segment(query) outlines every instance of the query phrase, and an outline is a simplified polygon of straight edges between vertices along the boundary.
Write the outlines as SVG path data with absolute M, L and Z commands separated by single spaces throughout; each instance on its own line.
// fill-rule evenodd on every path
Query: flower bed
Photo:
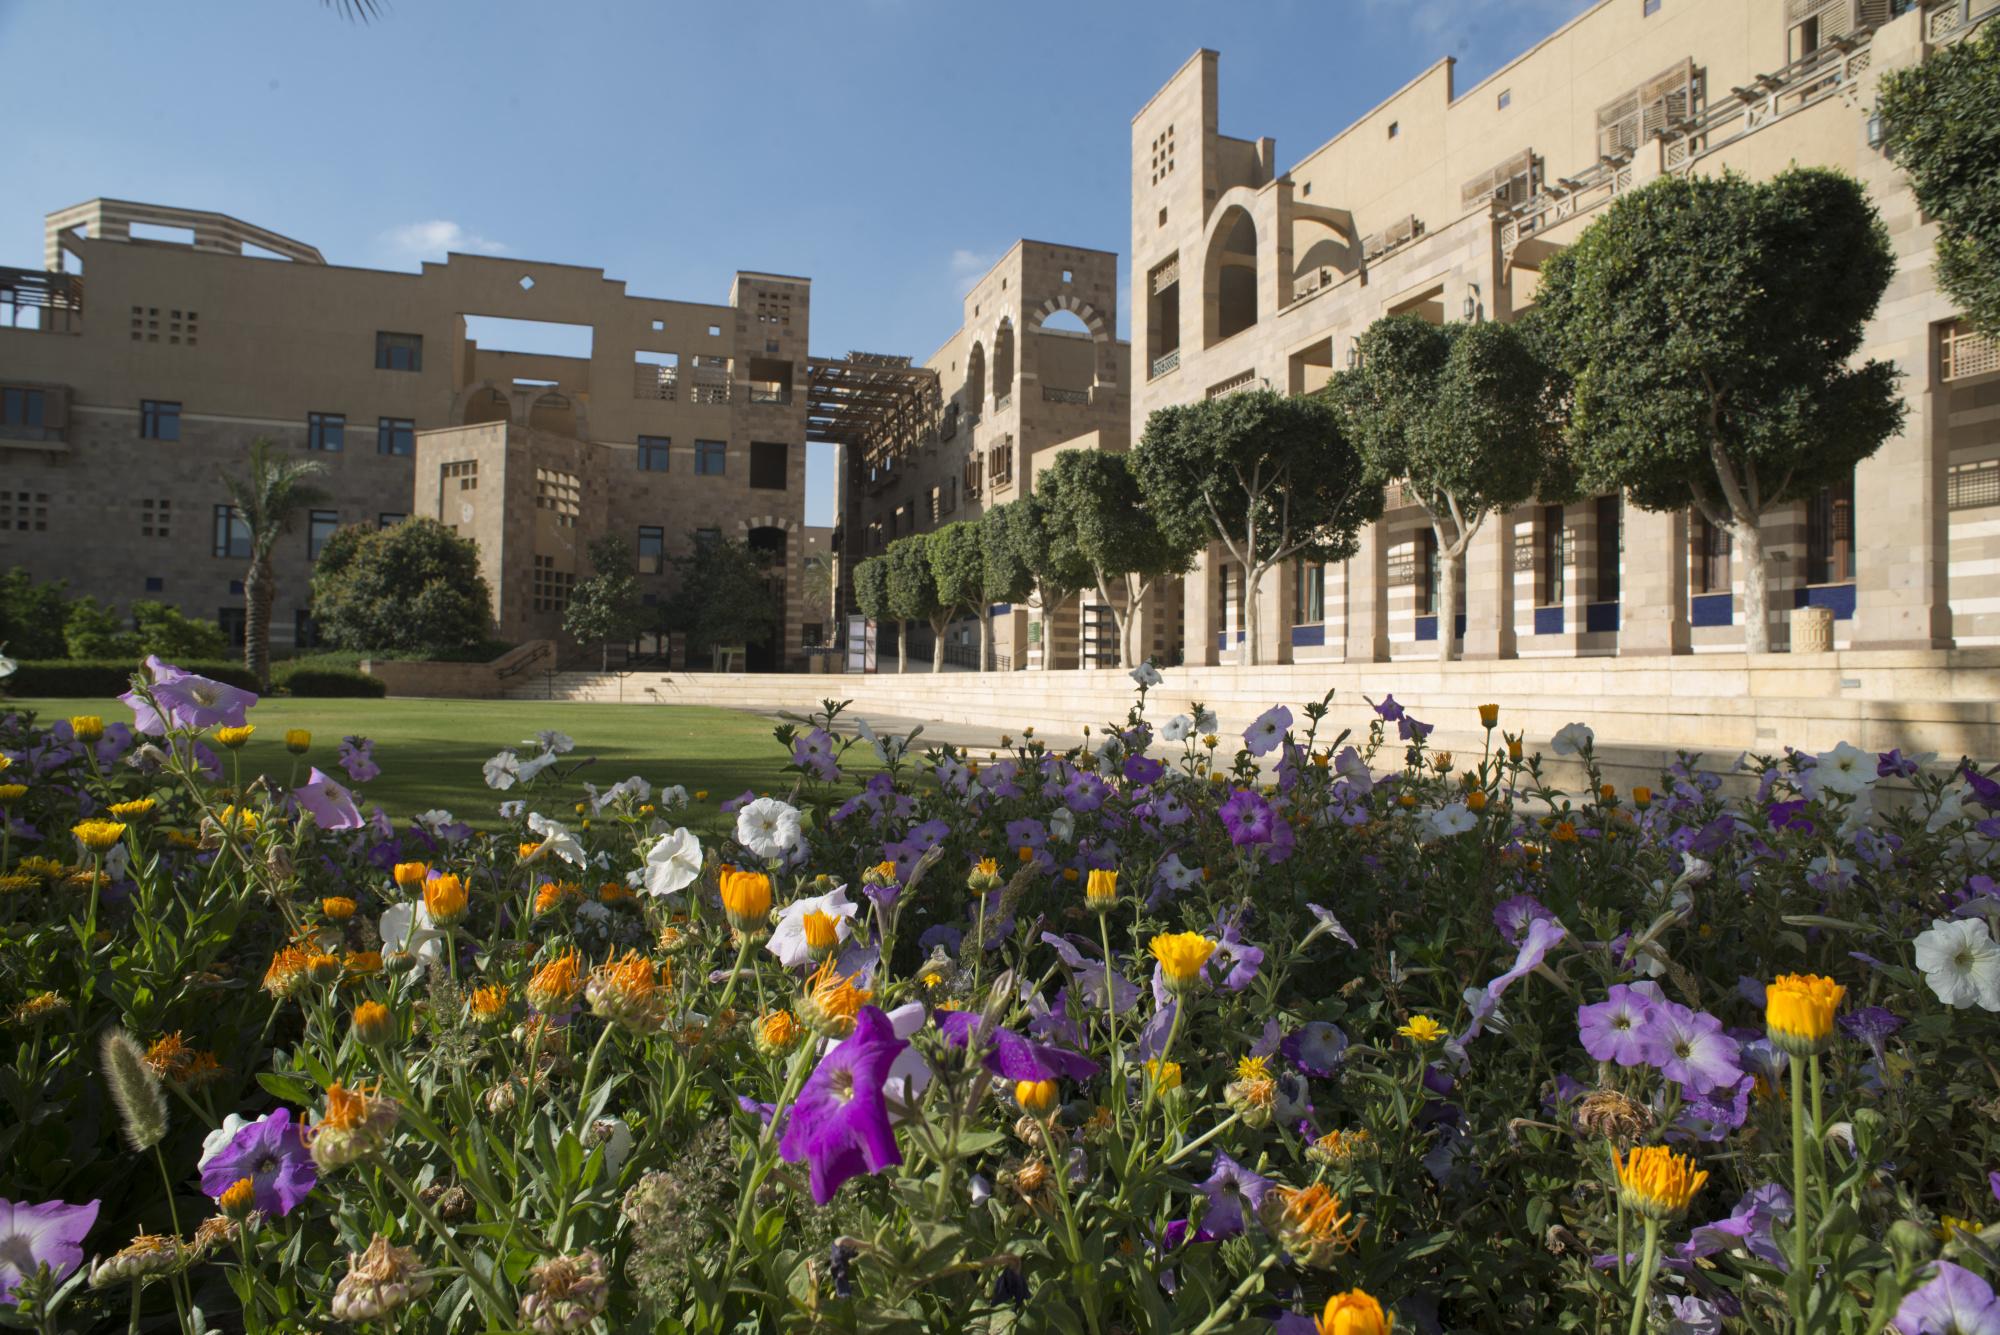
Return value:
M 509 828 L 496 838 L 435 810 L 399 830 L 365 808 L 371 756 L 295 735 L 292 783 L 233 786 L 256 697 L 154 661 L 131 692 L 137 723 L 1 721 L 0 1008 L 14 1054 L 0 1075 L 0 1317 L 49 1330 L 125 1322 L 275 1331 L 369 1322 L 400 1330 L 752 1329 L 1383 1330 L 1985 1330 L 2000 1327 L 1990 1274 L 2000 950 L 1993 937 L 2000 783 L 1976 766 L 1851 749 L 1745 759 L 1742 797 L 1688 756 L 1646 790 L 1598 787 L 1589 728 L 1573 723 L 1549 744 L 1593 775 L 1580 794 L 1545 784 L 1539 755 L 1483 708 L 1481 754 L 1444 755 L 1393 698 L 1371 706 L 1363 733 L 1335 732 L 1331 702 L 1269 713 L 1226 745 L 1200 706 L 1158 719 L 1159 674 L 1142 667 L 1131 714 L 1064 755 L 1024 735 L 981 759 L 897 737 L 836 738 L 837 703 L 778 727 L 789 787 L 732 799 L 733 837 L 702 842 L 671 772 L 578 791 L 563 735 L 547 732 L 484 767 Z M 884 766 L 859 784 L 842 771 L 856 745 Z

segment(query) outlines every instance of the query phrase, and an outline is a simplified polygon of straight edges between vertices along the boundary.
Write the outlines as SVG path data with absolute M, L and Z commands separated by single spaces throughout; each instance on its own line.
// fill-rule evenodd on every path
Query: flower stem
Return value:
M 1225 1119 L 1197 1138 L 1183 1145 L 1172 1154 L 1162 1161 L 1161 1167 L 1170 1167 L 1208 1142 L 1242 1118 L 1240 1112 L 1233 1112 Z
M 736 989 L 739 977 L 746 964 L 752 944 L 750 935 L 738 930 L 739 944 L 736 959 L 731 971 L 729 981 L 717 1006 L 717 1015 L 728 1008 Z
M 1809 1251 L 1807 1198 L 1809 1189 L 1806 1164 L 1806 1140 L 1804 1124 L 1804 1091 L 1805 1063 L 1795 1055 L 1791 1061 L 1791 1127 L 1793 1158 L 1794 1257 L 1792 1274 L 1787 1287 L 1797 1330 L 1804 1330 Z
M 1658 1254 L 1658 1222 L 1649 1216 L 1644 1223 L 1643 1254 L 1639 1277 L 1635 1286 L 1633 1310 L 1627 1335 L 1643 1335 L 1650 1287 L 1654 1275 Z
M 385 1161 L 377 1160 L 378 1169 L 404 1197 L 430 1230 L 440 1241 L 455 1263 L 489 1305 L 488 1316 L 505 1324 L 511 1313 L 510 1304 L 494 1286 L 490 1278 L 476 1268 L 455 1239 L 411 1185 Z
M 1193 1335 L 1203 1335 L 1224 1325 L 1243 1301 L 1249 1297 L 1254 1287 L 1260 1284 L 1263 1277 L 1279 1259 L 1279 1253 L 1275 1250 L 1265 1256 L 1259 1264 L 1231 1293 L 1202 1324 L 1195 1328 Z
M 1812 1090 L 1812 1135 L 1815 1152 L 1815 1176 L 1819 1197 L 1820 1218 L 1824 1220 L 1831 1213 L 1830 1186 L 1826 1169 L 1826 1125 L 1823 1115 L 1822 1093 L 1823 1089 L 1819 1056 L 1816 1052 L 1810 1059 L 1809 1077 Z

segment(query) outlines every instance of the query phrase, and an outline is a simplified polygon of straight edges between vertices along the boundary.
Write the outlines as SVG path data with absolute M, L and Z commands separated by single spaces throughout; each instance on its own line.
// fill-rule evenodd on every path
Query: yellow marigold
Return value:
M 43 884 L 42 877 L 17 872 L 0 875 L 0 892 L 14 893 L 38 888 Z
M 290 729 L 285 732 L 284 741 L 287 750 L 295 755 L 302 755 L 310 749 L 312 742 L 312 733 L 304 729 Z
M 1468 810 L 1476 813 L 1484 811 L 1488 801 L 1486 791 L 1479 789 L 1474 789 L 1465 796 L 1465 804 Z
M 1246 1056 L 1239 1059 L 1235 1069 L 1237 1080 L 1261 1080 L 1270 1079 L 1269 1058 L 1262 1056 Z
M 1028 1113 L 1038 1115 L 1046 1113 L 1056 1105 L 1059 1092 L 1056 1082 L 1052 1080 L 1021 1080 L 1016 1083 L 1014 1092 L 1017 1103 Z
M 1169 988 L 1176 991 L 1186 991 L 1197 983 L 1204 967 L 1216 948 L 1216 943 L 1197 932 L 1156 934 L 1150 941 L 1149 950 L 1161 967 L 1164 978 Z
M 195 1050 L 178 1078 L 181 1084 L 193 1088 L 199 1088 L 219 1082 L 229 1075 L 229 1069 L 221 1064 L 213 1051 Z
M 821 910 L 815 909 L 804 914 L 801 920 L 801 926 L 807 947 L 813 957 L 822 958 L 831 952 L 838 943 L 838 922 L 835 917 Z
M 803 1036 L 805 1031 L 790 1011 L 782 1009 L 761 1016 L 755 1026 L 753 1040 L 757 1048 L 768 1055 L 777 1055 L 790 1051 Z
M 308 953 L 305 966 L 308 975 L 313 982 L 323 985 L 330 985 L 339 979 L 344 967 L 342 960 L 328 951 L 322 950 L 315 950 Z
M 86 820 L 72 826 L 72 833 L 81 845 L 94 852 L 103 853 L 119 843 L 128 828 L 124 823 L 104 820 Z
M 105 727 L 103 717 L 95 715 L 79 715 L 70 717 L 72 732 L 77 741 L 88 744 L 98 741 L 104 735 Z
M 1151 1058 L 1144 1063 L 1144 1070 L 1156 1088 L 1162 1092 L 1180 1088 L 1183 1080 L 1183 1071 L 1180 1063 Z
M 13 1026 L 22 1027 L 46 1023 L 68 1012 L 71 1006 L 67 999 L 52 991 L 44 991 L 18 1005 L 8 1016 L 8 1023 Z
M 1078 871 L 1074 868 L 1064 868 L 1061 874 L 1063 879 L 1069 883 L 1075 883 L 1080 879 Z
M 597 897 L 600 903 L 615 903 L 635 899 L 635 893 L 629 886 L 616 882 L 605 882 L 598 887 Z
M 1523 746 L 1522 739 L 1516 735 L 1507 738 L 1507 751 L 1510 760 L 1518 761 L 1522 759 L 1523 753 Z
M 1353 1213 L 1344 1209 L 1341 1198 L 1323 1184 L 1315 1183 L 1301 1189 L 1275 1185 L 1264 1199 L 1262 1216 L 1267 1228 L 1293 1258 L 1307 1265 L 1322 1268 L 1330 1267 L 1338 1256 L 1352 1248 L 1360 1229 Z
M 1607 804 L 1614 803 L 1617 797 L 1617 791 L 1615 785 L 1609 783 L 1605 783 L 1600 786 L 1599 795 L 1602 801 Z
M 1346 1167 L 1359 1160 L 1371 1157 L 1374 1152 L 1373 1138 L 1366 1129 L 1358 1128 L 1350 1131 L 1331 1130 L 1317 1138 L 1308 1149 L 1308 1157 L 1318 1162 L 1338 1167 Z
M 231 1218 L 239 1220 L 246 1218 L 254 1208 L 256 1198 L 255 1183 L 248 1177 L 239 1179 L 226 1188 L 216 1199 L 218 1207 Z
M 389 1042 L 397 1033 L 397 1025 L 393 1013 L 380 1002 L 371 1000 L 363 1002 L 354 1009 L 352 1017 L 352 1029 L 357 1039 L 365 1045 L 377 1045 Z
M 349 1089 L 337 1083 L 328 1088 L 325 1112 L 305 1129 L 306 1143 L 318 1167 L 324 1172 L 352 1163 L 374 1152 L 399 1116 L 400 1110 L 393 1101 L 375 1097 L 371 1089 Z
M 1577 841 L 1578 837 L 1575 825 L 1566 819 L 1555 823 L 1550 832 L 1550 838 L 1552 842 L 1561 843 L 1573 843 Z
M 157 801 L 152 796 L 115 803 L 109 807 L 110 815 L 121 821 L 132 821 L 149 815 L 156 809 Z
M 247 724 L 239 726 L 228 726 L 215 729 L 213 736 L 219 745 L 232 750 L 240 749 L 251 737 L 256 725 Z
M 533 860 L 541 851 L 543 844 L 539 841 L 524 841 L 517 844 L 517 854 L 520 860 L 525 862 Z
M 430 870 L 426 863 L 419 861 L 395 863 L 392 874 L 395 884 L 406 891 L 423 886 Z
M 1616 1160 L 1620 1199 L 1626 1208 L 1656 1220 L 1672 1220 L 1682 1215 L 1708 1178 L 1708 1172 L 1695 1170 L 1691 1160 L 1662 1146 L 1633 1147 L 1622 1161 Z
M 537 1010 L 548 1012 L 573 1002 L 582 989 L 584 978 L 582 959 L 572 948 L 540 967 L 525 987 L 525 997 Z
M 858 987 L 853 980 L 835 971 L 835 960 L 828 958 L 809 980 L 807 994 L 801 1007 L 804 1017 L 814 1030 L 828 1036 L 844 1038 L 852 1031 L 858 1011 L 873 999 L 873 991 Z
M 260 827 L 260 818 L 255 810 L 235 805 L 224 806 L 220 822 L 223 828 L 247 836 L 255 835 Z
M 41 855 L 30 855 L 19 860 L 15 871 L 24 874 L 34 875 L 45 880 L 58 879 L 66 873 L 67 867 L 60 861 Z
M 365 976 L 380 972 L 383 966 L 381 952 L 372 950 L 356 950 L 346 952 L 343 958 L 343 966 L 348 975 Z
M 148 1048 L 145 1054 L 145 1063 L 159 1078 L 178 1080 L 193 1061 L 193 1051 L 186 1044 L 181 1032 L 173 1032 L 156 1039 Z
M 310 981 L 308 970 L 310 957 L 306 951 L 296 946 L 286 946 L 275 952 L 262 982 L 263 990 L 277 998 L 289 998 L 297 995 Z
M 1385 1310 L 1377 1299 L 1358 1288 L 1329 1297 L 1317 1324 L 1318 1335 L 1392 1335 L 1394 1324 L 1393 1314 Z M 1482 716 L 1490 709 L 1497 710 L 1497 706 L 1482 706 Z
M 706 790 L 697 790 L 693 796 L 695 801 L 706 801 L 710 793 Z
M 1773 1043 L 1788 1053 L 1797 1056 L 1808 1056 L 1823 1050 L 1831 1041 L 1836 1013 L 1845 993 L 1844 987 L 1821 975 L 1786 974 L 1779 977 L 1766 988 L 1766 1014 L 1767 1032 Z
M 1413 809 L 1416 805 L 1416 796 L 1409 792 L 1403 792 L 1397 795 L 1397 804 L 1404 809 Z
M 324 917 L 334 922 L 345 922 L 353 917 L 357 909 L 356 901 L 352 897 L 340 896 L 329 896 L 322 899 L 320 907 Z
M 1085 891 L 1086 906 L 1094 912 L 1105 913 L 1112 910 L 1118 902 L 1118 871 L 1110 869 L 1094 869 L 1090 870 Z
M 465 914 L 468 904 L 468 894 L 464 882 L 455 874 L 442 874 L 425 881 L 423 894 L 425 906 L 434 922 L 442 926 L 450 926 L 458 922 Z
M 1439 775 L 1448 774 L 1452 766 L 1453 757 L 1451 751 L 1438 751 L 1431 756 L 1430 761 L 1433 771 Z
M 1430 1016 L 1420 1014 L 1414 1016 L 1406 1023 L 1398 1027 L 1397 1034 L 1419 1045 L 1428 1045 L 1441 1039 L 1445 1032 L 1442 1026 Z
M 1641 785 L 1635 785 L 1630 792 L 1634 805 L 1642 809 L 1649 807 L 1652 800 L 1652 792 L 1649 787 Z
M 771 884 L 768 876 L 758 872 L 732 870 L 723 871 L 720 880 L 720 896 L 725 913 L 731 923 L 740 932 L 757 932 L 767 927 L 772 898 Z
M 168 843 L 176 847 L 184 849 L 196 849 L 200 847 L 201 841 L 199 836 L 186 831 L 175 829 L 167 829 L 164 834 Z
M 657 1030 L 664 1021 L 664 1000 L 659 996 L 661 980 L 652 961 L 629 949 L 622 959 L 605 963 L 594 970 L 586 987 L 586 995 L 594 1013 L 614 1023 L 635 1031 Z
M 1497 726 L 1499 707 L 1497 703 L 1482 704 L 1477 707 L 1480 720 L 1483 729 L 1490 730 Z
M 507 1010 L 510 991 L 505 985 L 485 985 L 474 989 L 467 999 L 468 1012 L 475 1021 L 490 1024 L 504 1018 Z

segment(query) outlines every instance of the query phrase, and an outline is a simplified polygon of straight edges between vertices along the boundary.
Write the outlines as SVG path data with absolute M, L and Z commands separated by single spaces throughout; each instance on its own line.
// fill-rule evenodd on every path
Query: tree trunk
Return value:
M 258 681 L 260 693 L 268 693 L 270 676 L 269 647 L 269 624 L 274 592 L 269 560 L 267 556 L 251 562 L 245 581 L 245 664 Z
M 1040 636 L 1039 646 L 1041 653 L 1039 670 L 1048 671 L 1053 669 L 1053 615 L 1054 609 L 1049 591 L 1046 587 L 1038 587 L 1036 594 L 1037 607 L 1036 618 Z
M 985 672 L 993 670 L 992 631 L 990 608 L 982 601 L 977 613 L 978 639 L 978 671 Z
M 907 652 L 909 621 L 898 619 L 897 671 L 898 675 L 907 672 Z
M 934 619 L 930 622 L 934 635 L 932 670 L 933 674 L 940 674 L 944 671 L 947 633 L 949 617 Z
M 1438 657 L 1440 662 L 1452 662 L 1456 656 L 1456 623 L 1458 612 L 1457 581 L 1462 562 L 1462 553 L 1451 547 L 1440 546 L 1438 552 L 1439 570 L 1438 623 Z
M 1758 516 L 1747 519 L 1737 518 L 1732 535 L 1743 563 L 1745 646 L 1746 653 L 1771 653 L 1769 587 L 1763 538 Z
M 1112 618 L 1118 650 L 1118 667 L 1128 669 L 1134 665 L 1131 660 L 1128 640 L 1129 610 L 1121 611 L 1118 602 L 1112 595 L 1103 575 L 1099 573 L 1097 579 L 1097 589 Z
M 608 664 L 609 642 L 608 637 L 601 641 L 601 672 L 608 672 Z
M 1259 624 L 1259 600 L 1262 581 L 1269 566 L 1260 565 L 1249 573 L 1242 602 L 1241 614 L 1244 619 L 1245 649 L 1244 664 L 1253 666 L 1261 664 Z

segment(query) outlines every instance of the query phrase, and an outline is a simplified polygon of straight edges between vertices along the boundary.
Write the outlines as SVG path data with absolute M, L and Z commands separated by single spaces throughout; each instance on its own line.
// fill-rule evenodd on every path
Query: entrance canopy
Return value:
M 851 352 L 844 359 L 808 358 L 807 440 L 842 446 L 850 468 L 869 469 L 904 455 L 937 429 L 941 398 L 936 371 L 913 365 L 907 356 Z

